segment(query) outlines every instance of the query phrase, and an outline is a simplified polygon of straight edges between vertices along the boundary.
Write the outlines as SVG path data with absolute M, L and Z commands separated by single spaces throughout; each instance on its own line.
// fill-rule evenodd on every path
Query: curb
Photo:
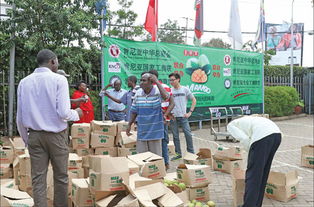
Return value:
M 273 121 L 278 121 L 289 120 L 298 118 L 305 117 L 308 115 L 304 113 L 300 114 L 296 115 L 297 114 L 287 116 L 277 117 L 271 117 L 269 118 Z

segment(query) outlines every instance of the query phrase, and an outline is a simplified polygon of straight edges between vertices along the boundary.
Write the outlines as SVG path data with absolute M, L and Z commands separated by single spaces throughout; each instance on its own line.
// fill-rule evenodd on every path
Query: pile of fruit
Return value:
M 180 182 L 176 180 L 164 180 L 163 183 L 165 186 L 171 189 L 175 192 L 177 192 L 175 193 L 183 191 L 187 188 L 186 187 L 185 183 Z
M 209 201 L 206 203 L 201 202 L 194 200 L 190 201 L 189 200 L 188 207 L 215 207 L 215 202 L 211 201 Z

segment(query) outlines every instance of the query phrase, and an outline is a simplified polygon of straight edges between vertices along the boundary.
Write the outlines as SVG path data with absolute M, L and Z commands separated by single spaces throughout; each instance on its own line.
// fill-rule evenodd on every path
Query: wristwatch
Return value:
M 195 110 L 190 110 L 190 112 L 193 112 Z

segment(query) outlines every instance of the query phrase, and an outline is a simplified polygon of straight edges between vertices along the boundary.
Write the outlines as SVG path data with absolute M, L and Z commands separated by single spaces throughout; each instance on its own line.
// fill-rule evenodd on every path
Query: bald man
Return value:
M 109 119 L 113 121 L 121 121 L 126 119 L 126 109 L 124 104 L 122 103 L 117 103 L 112 100 L 113 99 L 108 99 L 108 105 Z M 111 84 L 109 84 L 103 89 L 101 91 L 98 95 L 102 97 L 106 95 L 104 94 L 108 94 L 112 97 L 116 99 L 121 99 L 123 95 L 124 95 L 128 92 L 126 90 L 122 89 L 121 88 L 121 82 L 120 80 L 116 80 L 113 85 Z M 108 89 L 109 87 L 113 87 L 112 89 Z

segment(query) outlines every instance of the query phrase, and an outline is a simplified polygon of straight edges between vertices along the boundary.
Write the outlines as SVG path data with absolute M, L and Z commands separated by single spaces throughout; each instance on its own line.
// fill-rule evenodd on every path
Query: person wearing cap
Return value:
M 90 123 L 93 119 L 94 121 L 94 110 L 92 102 L 87 92 L 87 87 L 85 83 L 86 82 L 80 81 L 81 82 L 77 83 L 76 89 L 78 90 L 74 91 L 71 98 L 74 99 L 85 97 L 85 98 L 87 101 L 79 103 L 72 103 L 71 107 L 74 109 L 76 108 L 80 108 L 83 112 L 83 116 L 79 119 L 81 120 L 74 122 L 77 123 Z
M 87 100 L 85 97 L 85 95 L 79 98 L 74 99 L 70 99 L 71 104 L 79 104 L 83 102 L 86 102 Z M 71 76 L 68 74 L 64 71 L 65 70 L 58 69 L 56 73 L 63 76 L 67 78 Z

